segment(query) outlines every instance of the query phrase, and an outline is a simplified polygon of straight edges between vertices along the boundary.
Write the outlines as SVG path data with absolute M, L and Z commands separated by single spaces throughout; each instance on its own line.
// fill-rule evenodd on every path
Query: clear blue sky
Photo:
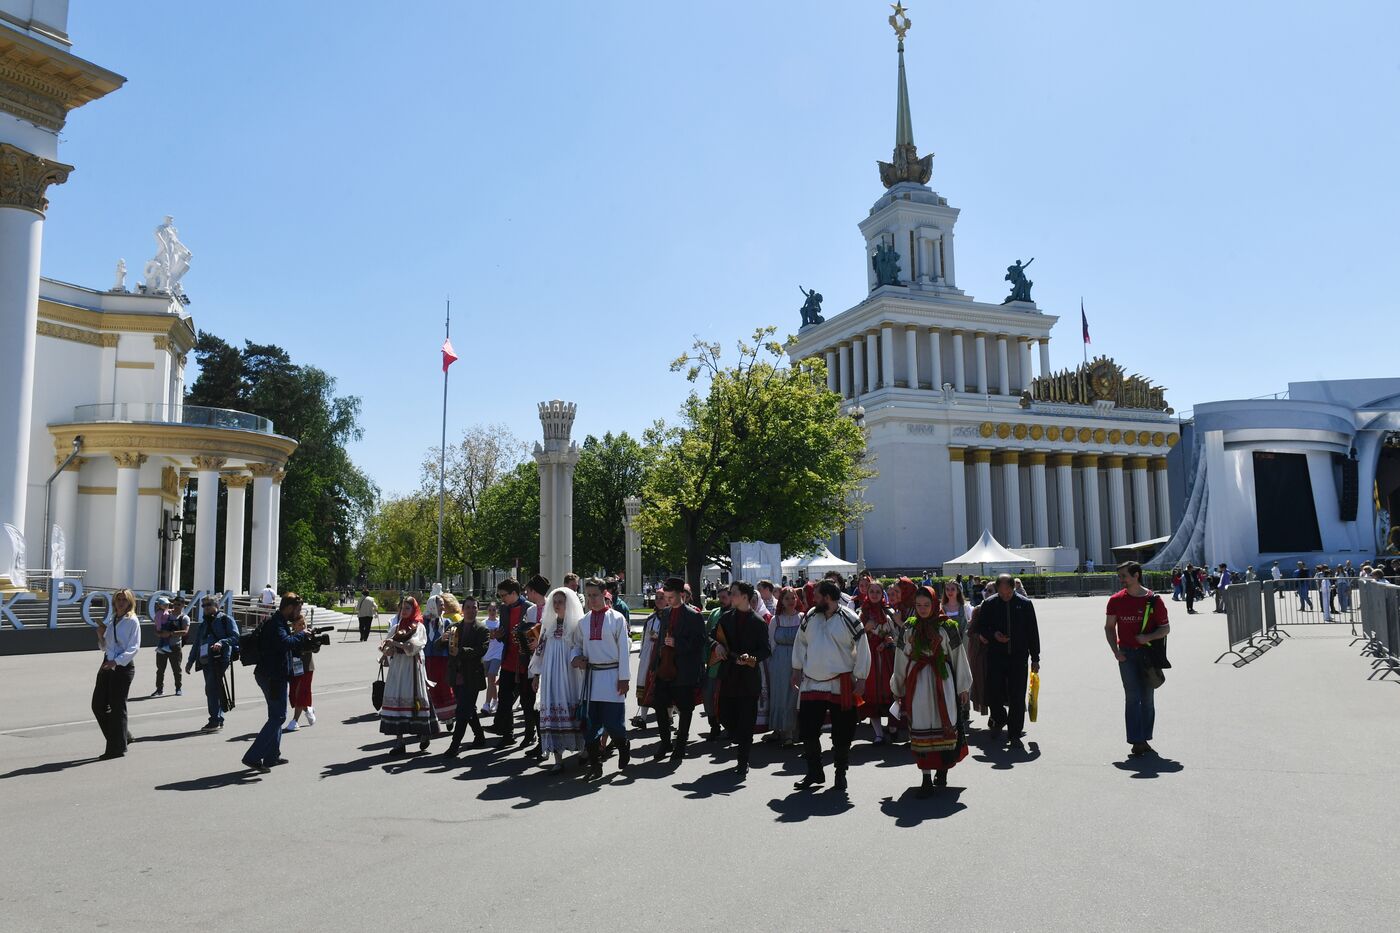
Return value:
M 828 315 L 861 300 L 866 282 L 857 223 L 881 192 L 874 160 L 889 158 L 894 132 L 895 57 L 887 4 L 873 0 L 661 4 L 611 3 L 72 2 L 73 51 L 129 77 L 124 89 L 72 115 L 60 154 L 78 170 L 52 194 L 43 265 L 46 276 L 107 288 L 118 256 L 136 273 L 153 251 L 152 228 L 169 212 L 196 256 L 186 281 L 197 325 L 227 339 L 282 343 L 297 360 L 323 366 L 364 403 L 365 440 L 352 453 L 387 493 L 414 487 L 423 450 L 438 439 L 443 296 L 452 295 L 456 348 L 449 432 L 476 421 L 505 422 L 524 438 L 539 434 L 535 402 L 559 396 L 580 403 L 576 433 L 633 430 L 674 414 L 687 385 L 666 367 L 697 336 L 728 341 L 768 322 L 795 331 L 802 284 L 824 292 Z M 1062 319 L 1051 347 L 1055 367 L 1079 361 L 1077 306 L 1085 298 L 1095 350 L 1167 385 L 1174 406 L 1283 390 L 1289 380 L 1397 375 L 1395 328 L 1400 247 L 1400 5 L 1390 2 L 1131 3 L 913 0 L 907 55 L 916 143 L 935 154 L 933 187 L 962 210 L 957 236 L 959 285 L 984 301 L 1003 298 L 1005 265 L 1035 255 L 1035 298 Z

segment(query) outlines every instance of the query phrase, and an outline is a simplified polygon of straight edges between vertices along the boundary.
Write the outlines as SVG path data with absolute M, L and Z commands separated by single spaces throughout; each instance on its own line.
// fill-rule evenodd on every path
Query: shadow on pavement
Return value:
M 245 768 L 240 768 L 234 771 L 156 786 L 154 790 L 193 791 L 209 790 L 222 787 L 254 784 L 260 782 L 261 776 Z
M 377 712 L 373 712 L 351 717 L 341 721 L 346 725 L 353 725 L 379 721 L 380 716 Z
M 994 740 L 971 746 L 981 749 L 981 754 L 971 756 L 974 760 L 991 765 L 993 770 L 1011 770 L 1016 764 L 1026 764 L 1034 761 L 1040 757 L 1041 753 L 1038 743 L 1034 741 L 1027 743 L 1024 750 L 1012 748 Z
M 813 817 L 827 817 L 836 816 L 853 809 L 854 805 L 846 792 L 833 790 L 828 784 L 822 791 L 797 791 L 784 798 L 774 798 L 767 806 L 777 814 L 775 821 L 782 823 L 801 822 Z
M 196 729 L 176 733 L 172 733 L 160 735 L 145 735 L 136 740 L 140 743 L 145 743 L 164 742 L 184 739 L 206 734 L 203 729 Z
M 91 757 L 58 762 L 52 762 L 14 770 L 4 774 L 0 774 L 0 780 L 41 774 L 56 773 L 87 764 L 99 761 L 98 755 Z
M 1184 767 L 1179 761 L 1163 758 L 1154 754 L 1113 763 L 1115 767 L 1122 771 L 1129 772 L 1131 777 L 1135 779 L 1155 779 L 1164 774 L 1174 774 L 1183 771 Z
M 718 771 L 709 771 L 692 781 L 677 783 L 672 786 L 677 790 L 684 791 L 686 799 L 705 799 L 718 795 L 727 796 L 741 789 L 744 785 L 738 781 L 733 766 L 729 765 Z
M 918 788 L 910 787 L 898 798 L 885 798 L 881 803 L 881 810 L 885 815 L 895 819 L 895 825 L 900 828 L 910 828 L 929 820 L 945 819 L 968 808 L 959 799 L 964 787 L 949 787 L 936 789 L 932 797 L 918 798 Z

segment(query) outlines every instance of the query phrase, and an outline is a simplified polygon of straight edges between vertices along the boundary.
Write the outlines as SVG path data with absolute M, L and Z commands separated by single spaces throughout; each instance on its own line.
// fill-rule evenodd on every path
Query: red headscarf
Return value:
M 895 604 L 897 611 L 906 618 L 914 614 L 913 600 L 919 588 L 908 576 L 900 576 L 895 585 L 898 595 Z
M 874 621 L 876 625 L 887 621 L 887 616 L 885 611 L 888 607 L 888 595 L 881 586 L 880 591 L 880 596 L 878 600 L 872 599 L 870 585 L 878 585 L 877 581 L 871 580 L 864 588 L 864 595 L 860 605 L 860 616 L 863 621 Z
M 406 625 L 411 628 L 412 626 L 422 622 L 423 619 L 420 606 L 416 598 L 410 596 L 404 598 L 403 602 L 400 606 L 398 618 L 396 622 L 396 627 Z M 405 619 L 402 614 L 404 603 L 412 605 L 412 615 Z

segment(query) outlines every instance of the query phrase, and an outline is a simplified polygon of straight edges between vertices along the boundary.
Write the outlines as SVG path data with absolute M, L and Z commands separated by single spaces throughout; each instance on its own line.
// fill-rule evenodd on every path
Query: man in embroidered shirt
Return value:
M 1131 745 L 1130 758 L 1154 753 L 1149 743 L 1152 739 L 1155 720 L 1154 690 L 1147 678 L 1141 656 L 1145 646 L 1151 642 L 1166 637 L 1169 632 L 1167 609 L 1161 598 L 1141 585 L 1142 568 L 1138 562 L 1130 561 L 1119 564 L 1118 573 L 1123 588 L 1109 599 L 1106 612 L 1105 634 L 1119 667 L 1125 695 L 1125 717 L 1127 740 Z
M 590 578 L 584 584 L 587 615 L 574 631 L 572 666 L 586 671 L 586 714 L 584 728 L 588 759 L 587 780 L 599 780 L 603 776 L 601 739 L 605 732 L 618 749 L 618 770 L 625 770 L 630 761 L 630 748 L 625 731 L 625 703 L 630 683 L 630 637 L 627 622 L 621 613 L 607 607 L 605 584 L 600 579 Z
M 826 782 L 821 760 L 820 736 L 822 725 L 830 716 L 837 790 L 844 791 L 847 785 L 848 754 L 856 723 L 858 697 L 862 695 L 871 663 L 868 641 L 857 615 L 841 604 L 842 592 L 834 581 L 825 578 L 817 587 L 816 606 L 801 623 L 792 650 L 792 684 L 800 691 L 799 724 L 807 766 L 807 775 L 795 785 L 800 790 Z
M 685 582 L 678 578 L 669 578 L 663 586 L 667 609 L 660 622 L 660 639 L 652 653 L 651 662 L 653 676 L 651 705 L 657 710 L 660 736 L 656 759 L 670 755 L 671 763 L 676 764 L 683 759 L 689 735 L 693 711 L 705 671 L 705 652 L 707 645 L 704 618 L 688 601 Z M 676 707 L 678 714 L 676 741 L 672 743 L 669 707 Z

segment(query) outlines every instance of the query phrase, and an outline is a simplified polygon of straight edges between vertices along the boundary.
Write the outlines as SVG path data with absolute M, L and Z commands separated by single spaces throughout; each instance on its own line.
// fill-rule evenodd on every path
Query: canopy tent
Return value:
M 817 580 L 830 571 L 836 571 L 843 575 L 850 575 L 858 569 L 855 563 L 836 557 L 824 546 L 809 554 L 790 557 L 782 562 L 782 574 L 792 580 L 804 575 L 808 580 Z
M 1033 571 L 1035 567 L 1034 560 L 1005 548 L 994 538 L 990 530 L 984 530 L 978 542 L 964 554 L 942 565 L 943 576 L 972 573 L 984 575 Z

